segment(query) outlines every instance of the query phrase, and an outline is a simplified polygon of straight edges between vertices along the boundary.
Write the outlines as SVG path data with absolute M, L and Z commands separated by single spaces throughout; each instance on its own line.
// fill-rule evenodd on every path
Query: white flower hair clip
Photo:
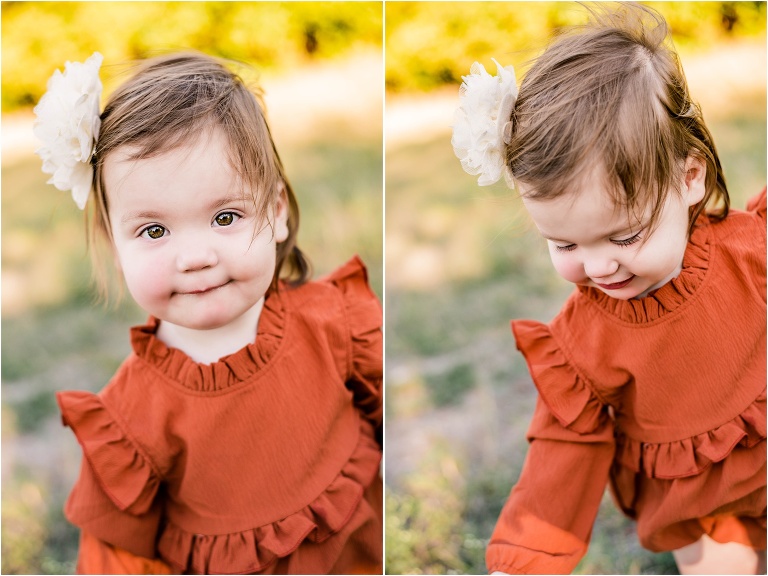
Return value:
M 504 132 L 518 95 L 518 90 L 513 66 L 502 67 L 496 60 L 492 59 L 497 67 L 497 76 L 490 76 L 481 63 L 475 62 L 470 69 L 470 75 L 464 76 L 460 91 L 460 105 L 455 114 L 451 144 L 465 171 L 472 175 L 479 175 L 478 184 L 484 186 L 497 182 L 505 171 Z
M 61 191 L 70 191 L 79 209 L 84 209 L 90 193 L 93 175 L 91 163 L 101 122 L 99 110 L 102 87 L 98 72 L 104 57 L 96 52 L 84 62 L 66 62 L 64 74 L 57 69 L 48 81 L 47 90 L 34 109 L 37 119 L 34 125 L 34 133 L 44 144 L 35 152 L 43 161 L 42 171 L 53 176 L 47 181 Z

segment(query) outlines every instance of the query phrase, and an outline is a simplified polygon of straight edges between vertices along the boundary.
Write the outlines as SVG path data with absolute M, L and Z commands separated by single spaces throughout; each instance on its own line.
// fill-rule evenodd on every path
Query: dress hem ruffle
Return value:
M 766 439 L 766 393 L 765 389 L 741 414 L 711 430 L 681 440 L 659 443 L 646 443 L 621 434 L 617 435 L 617 448 L 615 460 L 622 465 L 637 473 L 643 472 L 647 477 L 668 480 L 698 475 L 714 463 L 724 460 L 738 445 L 749 449 Z
M 241 532 L 213 535 L 202 535 L 189 532 L 170 521 L 164 527 L 158 545 L 159 555 L 181 573 L 190 569 L 196 572 L 228 574 L 260 571 L 275 561 L 292 553 L 305 539 L 318 544 L 343 528 L 359 505 L 366 487 L 371 484 L 379 470 L 381 455 L 372 424 L 361 418 L 358 444 L 334 480 L 311 502 L 301 509 L 279 520 Z M 72 428 L 104 492 L 119 509 L 139 516 L 150 508 L 160 484 L 160 478 L 148 459 L 115 421 L 97 395 L 82 391 L 58 393 L 57 397 L 65 424 Z
M 366 421 L 361 421 L 360 439 L 354 451 L 335 479 L 317 498 L 300 510 L 277 521 L 248 530 L 228 534 L 210 535 L 194 534 L 170 522 L 165 526 L 157 547 L 161 557 L 181 573 L 191 570 L 195 573 L 229 574 L 257 572 L 262 571 L 274 562 L 293 553 L 305 540 L 320 543 L 339 531 L 345 526 L 359 505 L 366 487 L 374 480 L 379 468 L 381 455 L 370 426 Z
M 684 439 L 655 443 L 645 442 L 628 437 L 617 427 L 615 461 L 637 473 L 643 472 L 649 478 L 672 479 L 697 475 L 714 463 L 722 461 L 738 446 L 750 448 L 766 438 L 766 424 L 764 416 L 766 409 L 766 389 L 743 411 L 732 419 L 714 428 Z M 526 358 L 530 372 L 541 398 L 562 426 L 580 434 L 593 432 L 607 416 L 604 403 L 596 396 L 586 381 L 569 362 L 546 325 L 531 321 L 513 321 L 513 329 L 518 347 Z

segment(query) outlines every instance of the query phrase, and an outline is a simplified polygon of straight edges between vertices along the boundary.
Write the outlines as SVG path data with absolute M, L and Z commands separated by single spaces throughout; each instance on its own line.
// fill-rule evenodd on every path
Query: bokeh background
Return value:
M 79 470 L 80 450 L 71 431 L 62 427 L 53 392 L 66 389 L 100 390 L 129 351 L 128 328 L 146 319 L 127 296 L 119 306 L 104 307 L 94 303 L 83 217 L 69 196 L 48 185 L 35 155 L 32 108 L 45 90 L 48 77 L 67 60 L 82 61 L 97 50 L 105 56 L 101 74 L 106 96 L 124 77 L 124 64 L 160 52 L 191 48 L 254 65 L 264 91 L 271 130 L 302 209 L 299 243 L 313 262 L 317 276 L 325 274 L 358 252 L 368 265 L 373 288 L 382 297 L 382 257 L 383 165 L 382 136 L 383 97 L 382 2 L 301 3 L 195 2 L 190 3 L 2 2 L 2 574 L 73 573 L 78 532 L 63 519 L 62 506 Z
M 516 67 L 519 82 L 528 61 L 539 53 L 547 40 L 559 27 L 585 21 L 585 9 L 574 3 L 475 2 L 471 3 L 391 2 L 386 5 L 386 388 L 386 571 L 391 574 L 485 573 L 484 551 L 501 508 L 519 474 L 528 447 L 524 438 L 535 403 L 535 390 L 509 329 L 509 319 L 524 317 L 547 322 L 554 317 L 572 288 L 552 271 L 545 243 L 532 229 L 514 192 L 500 184 L 482 189 L 461 168 L 450 147 L 451 126 L 461 78 L 477 60 L 494 74 L 493 58 Z M 747 198 L 759 192 L 766 183 L 766 67 L 765 2 L 662 2 L 652 4 L 668 19 L 694 96 L 700 103 L 719 150 L 735 208 L 743 208 Z M 616 511 L 607 492 L 595 526 L 590 550 L 576 571 L 583 574 L 677 573 L 671 554 L 652 554 L 639 547 L 633 524 Z

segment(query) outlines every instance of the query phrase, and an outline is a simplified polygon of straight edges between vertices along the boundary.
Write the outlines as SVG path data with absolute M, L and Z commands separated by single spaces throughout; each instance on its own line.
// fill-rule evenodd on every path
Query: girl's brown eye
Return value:
M 154 225 L 147 228 L 142 232 L 142 235 L 150 239 L 158 239 L 162 238 L 165 234 L 166 230 L 161 226 Z
M 228 226 L 232 224 L 235 220 L 236 216 L 234 213 L 229 212 L 225 212 L 220 214 L 215 217 L 215 221 L 218 226 Z

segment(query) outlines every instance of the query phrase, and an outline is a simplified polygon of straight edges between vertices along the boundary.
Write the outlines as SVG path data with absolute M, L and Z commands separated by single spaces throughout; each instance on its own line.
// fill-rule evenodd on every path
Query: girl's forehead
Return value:
M 173 156 L 180 158 L 194 154 L 203 155 L 207 152 L 215 156 L 226 155 L 230 152 L 231 146 L 226 134 L 221 128 L 215 125 L 208 125 L 192 132 L 150 134 L 140 140 L 116 146 L 109 154 L 108 158 L 115 154 L 123 158 L 132 159 L 151 160 L 155 158 Z
M 104 161 L 105 174 L 108 178 L 111 171 L 132 172 L 138 171 L 149 174 L 154 172 L 156 177 L 163 178 L 173 177 L 180 171 L 189 170 L 199 165 L 207 166 L 219 170 L 230 168 L 230 147 L 227 138 L 220 129 L 202 131 L 193 138 L 174 145 L 163 147 L 154 146 L 150 149 L 147 145 L 140 143 L 122 145 L 111 151 Z
M 237 172 L 233 169 L 229 160 L 228 148 L 224 137 L 214 134 L 206 137 L 202 135 L 191 142 L 147 157 L 141 157 L 141 148 L 136 146 L 123 146 L 116 149 L 105 159 L 103 177 L 107 193 L 112 198 L 126 191 L 138 196 L 161 194 L 166 190 L 187 189 L 193 192 L 202 189 L 218 190 L 223 189 L 233 191 L 242 187 L 238 185 Z
M 523 202 L 529 214 L 542 234 L 549 238 L 561 238 L 589 233 L 590 234 L 609 235 L 642 225 L 648 217 L 648 211 L 639 206 L 630 208 L 624 203 L 617 201 L 616 196 L 602 179 L 585 181 L 583 184 L 553 198 L 539 199 L 523 196 Z

